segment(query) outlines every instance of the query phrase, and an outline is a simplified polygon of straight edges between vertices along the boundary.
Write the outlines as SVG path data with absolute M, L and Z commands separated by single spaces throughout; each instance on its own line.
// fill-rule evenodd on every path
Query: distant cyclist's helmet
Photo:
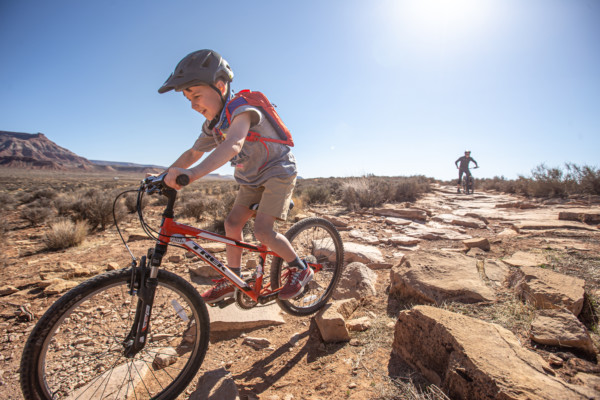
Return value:
M 220 79 L 226 82 L 232 82 L 234 74 L 226 60 L 222 58 L 220 54 L 212 50 L 206 49 L 193 52 L 184 57 L 177 65 L 174 71 L 157 92 L 164 93 L 171 90 L 180 91 L 193 86 L 206 85 L 213 85 L 216 81 Z

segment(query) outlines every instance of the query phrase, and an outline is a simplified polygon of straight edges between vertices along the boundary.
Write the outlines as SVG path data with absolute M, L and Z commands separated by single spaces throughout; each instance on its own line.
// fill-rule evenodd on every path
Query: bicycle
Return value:
M 465 175 L 465 176 L 462 180 L 462 187 L 463 193 L 468 194 L 473 194 L 474 190 L 475 182 L 475 180 L 473 176 L 469 170 Z M 472 169 L 476 169 L 479 167 L 475 167 Z
M 178 192 L 164 185 L 163 175 L 144 179 L 137 190 L 137 213 L 142 227 L 149 236 L 157 239 L 154 247 L 138 260 L 132 253 L 120 232 L 115 218 L 117 230 L 132 258 L 131 267 L 104 273 L 83 282 L 58 299 L 37 322 L 26 343 L 22 356 L 20 372 L 21 386 L 25 399 L 174 399 L 186 388 L 202 365 L 208 346 L 210 325 L 206 304 L 193 286 L 181 277 L 160 267 L 168 246 L 175 246 L 188 250 L 207 263 L 235 286 L 234 298 L 223 301 L 216 306 L 224 307 L 234 302 L 242 309 L 248 309 L 275 301 L 287 313 L 297 316 L 311 315 L 321 309 L 331 297 L 342 273 L 344 256 L 343 242 L 335 226 L 325 219 L 313 217 L 296 222 L 285 234 L 296 251 L 314 271 L 314 277 L 297 297 L 284 301 L 277 297 L 289 274 L 287 266 L 279 256 L 265 246 L 236 240 L 174 221 L 174 206 Z M 199 239 L 223 243 L 259 255 L 255 273 L 243 280 L 194 240 Z M 159 232 L 155 231 L 145 222 L 142 211 L 142 197 L 146 194 L 163 194 L 167 199 Z M 263 275 L 268 257 L 272 261 L 269 277 Z M 184 185 L 186 176 L 178 176 L 177 184 Z

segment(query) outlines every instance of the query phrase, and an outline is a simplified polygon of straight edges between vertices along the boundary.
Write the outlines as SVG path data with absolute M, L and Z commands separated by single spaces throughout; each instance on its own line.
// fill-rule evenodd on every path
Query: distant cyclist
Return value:
M 474 159 L 470 157 L 470 150 L 466 150 L 463 157 L 462 156 L 455 161 L 455 165 L 459 170 L 457 185 L 457 193 L 460 193 L 461 182 L 462 180 L 462 175 L 465 174 L 467 179 L 471 178 L 471 174 L 469 168 L 469 163 L 472 162 L 474 163 L 476 168 L 478 168 L 478 164 Z

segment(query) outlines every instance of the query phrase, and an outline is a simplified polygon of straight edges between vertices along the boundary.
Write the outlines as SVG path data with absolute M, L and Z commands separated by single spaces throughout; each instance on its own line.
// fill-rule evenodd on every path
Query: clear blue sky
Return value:
M 536 165 L 560 166 L 566 162 L 599 166 L 600 145 L 600 0 L 423 0 L 187 1 L 160 1 L 0 0 L 0 130 L 45 134 L 51 141 L 89 159 L 168 165 L 195 142 L 203 119 L 180 93 L 157 94 L 158 89 L 180 59 L 191 51 L 204 48 L 217 49 L 235 69 L 234 91 L 247 88 L 263 91 L 274 102 L 293 135 L 301 177 L 358 176 L 369 174 L 392 176 L 424 175 L 444 179 L 456 177 L 454 162 L 468 147 L 481 167 L 476 174 L 482 177 L 528 175 Z M 228 164 L 217 172 L 233 173 Z

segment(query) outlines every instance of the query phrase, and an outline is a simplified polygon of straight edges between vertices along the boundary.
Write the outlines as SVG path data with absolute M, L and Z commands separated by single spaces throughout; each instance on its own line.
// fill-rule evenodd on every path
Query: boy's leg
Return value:
M 279 233 L 274 230 L 275 217 L 258 211 L 255 223 L 255 234 L 256 238 L 284 259 L 288 263 L 290 274 L 285 284 L 281 289 L 278 297 L 285 300 L 293 298 L 302 292 L 303 288 L 313 277 L 314 273 L 296 254 L 291 244 L 285 236 Z
M 225 222 L 225 226 L 226 236 L 239 241 L 243 240 L 243 229 L 246 223 L 252 216 L 254 212 L 246 207 L 237 204 L 234 205 Z M 228 267 L 236 272 L 240 272 L 243 249 L 234 246 L 226 245 L 226 252 Z
M 297 256 L 293 248 L 287 238 L 274 230 L 274 225 L 276 218 L 270 215 L 258 211 L 254 226 L 254 232 L 257 239 L 258 240 L 282 257 L 287 262 L 291 262 L 296 259 Z
M 225 222 L 226 235 L 234 239 L 239 240 L 243 239 L 242 231 L 244 226 L 248 220 L 254 213 L 247 208 L 236 204 L 229 213 Z M 216 281 L 215 285 L 202 294 L 204 301 L 209 304 L 212 304 L 233 296 L 235 289 L 231 283 L 227 279 L 223 278 Z M 241 276 L 241 260 L 243 249 L 233 246 L 226 245 L 228 267 L 239 276 Z

